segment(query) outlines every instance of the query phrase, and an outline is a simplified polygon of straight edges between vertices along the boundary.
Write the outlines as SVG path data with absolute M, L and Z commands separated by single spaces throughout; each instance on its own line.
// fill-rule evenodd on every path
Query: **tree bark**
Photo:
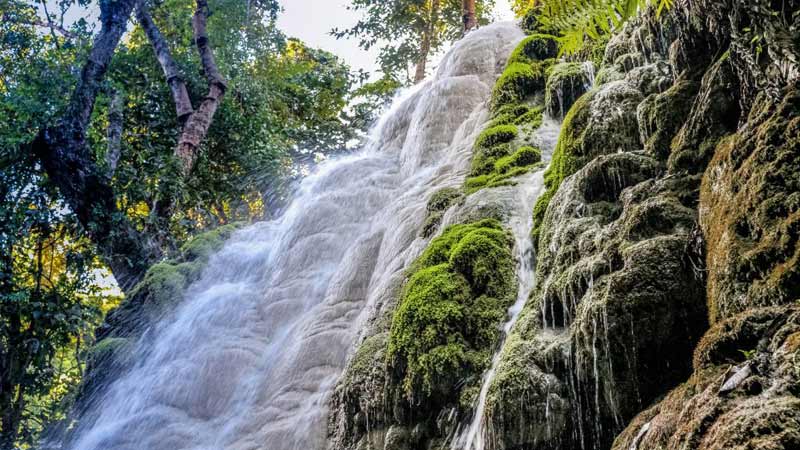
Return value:
M 414 79 L 414 83 L 417 84 L 424 80 L 426 72 L 426 67 L 429 51 L 430 53 L 430 41 L 427 31 L 423 35 L 420 47 L 420 52 L 416 65 Z
M 106 178 L 111 179 L 115 173 L 121 153 L 121 138 L 123 130 L 123 126 L 124 94 L 117 89 L 113 90 L 108 112 L 107 116 L 108 124 L 107 131 Z
M 128 290 L 140 279 L 151 262 L 155 260 L 155 253 L 146 247 L 145 241 L 117 208 L 113 191 L 107 179 L 96 163 L 86 141 L 86 132 L 100 87 L 135 4 L 135 0 L 100 1 L 101 28 L 95 39 L 87 61 L 84 65 L 63 118 L 54 126 L 43 129 L 31 145 L 31 149 L 39 158 L 52 183 L 57 187 L 72 210 L 97 247 L 104 261 L 111 269 L 121 289 Z
M 200 144 L 206 136 L 214 115 L 227 88 L 227 84 L 217 68 L 207 34 L 206 27 L 208 12 L 207 0 L 197 0 L 195 13 L 193 17 L 193 30 L 195 43 L 197 47 L 205 76 L 208 82 L 209 91 L 197 109 L 189 116 L 179 140 L 175 153 L 182 163 L 183 176 L 187 176 L 193 168 L 196 161 Z
M 170 52 L 168 44 L 152 19 L 145 0 L 139 0 L 136 7 L 136 16 L 154 50 L 156 57 L 160 64 L 165 75 L 167 83 L 170 88 L 175 105 L 177 115 L 179 122 L 183 125 L 188 117 L 192 114 L 193 109 L 186 86 L 181 73 Z
M 476 15 L 476 0 L 462 0 L 463 22 L 463 30 L 465 34 L 470 31 L 474 29 L 478 26 Z

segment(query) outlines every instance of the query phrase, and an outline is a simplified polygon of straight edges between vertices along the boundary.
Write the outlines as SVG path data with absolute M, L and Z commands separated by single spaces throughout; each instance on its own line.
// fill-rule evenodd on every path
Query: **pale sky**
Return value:
M 363 69 L 371 72 L 376 69 L 375 63 L 377 52 L 375 46 L 369 53 L 358 48 L 358 40 L 338 40 L 328 34 L 332 28 L 347 28 L 355 24 L 359 17 L 360 12 L 346 10 L 347 0 L 279 0 L 285 11 L 279 16 L 278 27 L 288 36 L 298 38 L 310 46 L 324 49 L 341 57 L 354 69 Z M 508 0 L 496 0 L 495 16 L 500 20 L 510 20 L 514 17 Z

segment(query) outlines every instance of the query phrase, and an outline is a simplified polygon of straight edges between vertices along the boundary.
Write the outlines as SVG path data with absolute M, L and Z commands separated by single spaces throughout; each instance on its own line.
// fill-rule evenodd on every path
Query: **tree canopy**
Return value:
M 365 74 L 352 71 L 339 57 L 286 36 L 275 24 L 281 8 L 276 0 L 170 0 L 98 2 L 91 0 L 0 0 L 0 257 L 0 419 L 0 448 L 33 447 L 47 423 L 63 417 L 85 364 L 93 332 L 107 310 L 118 302 L 120 291 L 111 288 L 111 276 L 131 275 L 130 283 L 121 283 L 123 291 L 129 289 L 145 266 L 171 254 L 192 236 L 222 224 L 260 219 L 279 213 L 294 181 L 320 159 L 353 149 L 397 84 L 390 78 L 365 86 Z M 216 85 L 220 91 L 187 166 L 176 151 L 191 124 L 191 114 L 203 109 Z
M 378 59 L 380 67 L 384 74 L 405 82 L 419 82 L 425 77 L 428 63 L 431 56 L 442 50 L 444 45 L 461 37 L 464 31 L 465 5 L 461 0 L 401 0 L 388 2 L 379 0 L 351 0 L 348 8 L 362 13 L 362 17 L 353 27 L 345 29 L 334 28 L 331 33 L 338 38 L 358 38 L 360 48 L 370 49 L 376 46 L 380 49 Z M 475 15 L 477 23 L 482 25 L 488 23 L 495 0 L 475 1 Z

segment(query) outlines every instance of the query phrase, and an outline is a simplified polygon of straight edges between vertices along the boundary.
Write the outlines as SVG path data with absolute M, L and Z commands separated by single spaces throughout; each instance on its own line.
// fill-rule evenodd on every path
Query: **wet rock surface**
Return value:
M 797 348 L 784 342 L 795 330 L 798 258 L 797 214 L 798 108 L 796 82 L 785 76 L 783 90 L 775 97 L 752 87 L 756 75 L 741 68 L 747 58 L 736 40 L 717 34 L 742 22 L 751 2 L 724 11 L 710 6 L 716 19 L 701 24 L 687 18 L 701 7 L 676 8 L 658 33 L 652 18 L 639 18 L 610 40 L 594 89 L 577 100 L 565 119 L 556 152 L 546 175 L 548 194 L 534 212 L 538 242 L 536 286 L 522 316 L 501 352 L 501 372 L 494 384 L 487 414 L 491 421 L 490 449 L 611 448 L 625 449 L 710 448 L 793 448 L 800 430 L 797 420 Z M 743 326 L 771 310 L 773 326 L 739 333 L 750 337 L 723 337 L 715 323 L 741 313 L 725 326 Z M 727 340 L 728 357 L 710 356 L 720 341 Z M 739 398 L 740 392 L 762 396 L 759 400 Z M 690 55 L 717 55 L 705 59 Z
M 539 103 L 550 114 L 564 117 L 558 142 L 544 177 L 546 189 L 533 210 L 536 249 L 535 286 L 515 325 L 501 347 L 496 372 L 489 385 L 484 416 L 487 425 L 480 449 L 782 449 L 800 446 L 800 210 L 800 143 L 800 100 L 797 65 L 798 41 L 789 37 L 800 8 L 798 1 L 785 2 L 779 11 L 762 2 L 702 1 L 677 3 L 659 20 L 650 9 L 610 38 L 592 86 L 576 82 L 587 78 L 580 62 L 555 61 L 546 40 L 534 35 L 511 58 L 515 65 L 494 95 L 490 130 L 522 129 L 517 120 Z M 419 403 L 398 409 L 398 399 L 389 395 L 385 354 L 369 339 L 386 340 L 386 334 L 375 333 L 358 349 L 341 392 L 341 411 L 331 425 L 335 448 L 441 448 L 463 423 L 476 392 L 463 391 L 461 405 L 436 409 L 436 418 L 423 424 L 414 418 L 435 413 Z M 512 187 L 485 182 L 472 191 L 440 219 L 445 225 L 490 217 L 503 221 L 513 214 Z M 518 134 L 508 135 L 497 151 L 524 144 Z M 761 30 L 759 57 L 754 54 L 752 30 Z M 343 439 L 342 429 L 360 429 Z M 488 165 L 480 169 L 487 175 L 498 168 Z M 525 93 L 544 89 L 543 98 Z M 537 21 L 527 17 L 526 26 L 536 28 Z

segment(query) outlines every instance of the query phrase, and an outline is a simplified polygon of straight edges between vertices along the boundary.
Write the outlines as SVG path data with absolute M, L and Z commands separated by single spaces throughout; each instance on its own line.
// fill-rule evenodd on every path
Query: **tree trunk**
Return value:
M 108 124 L 107 131 L 106 178 L 111 180 L 116 170 L 121 153 L 121 138 L 123 130 L 123 126 L 124 94 L 115 89 L 111 95 L 111 99 L 107 115 Z
M 21 321 L 17 310 L 9 313 L 6 333 L 8 341 L 2 354 L 2 362 L 0 366 L 0 400 L 0 424 L 2 428 L 0 435 L 0 449 L 13 449 L 19 430 L 19 413 L 16 408 L 18 395 L 17 389 L 24 389 L 20 382 L 20 372 L 18 350 L 22 344 L 21 339 Z
M 139 0 L 136 7 L 136 16 L 154 50 L 156 57 L 160 64 L 165 75 L 167 83 L 170 88 L 175 105 L 178 119 L 182 125 L 191 113 L 192 115 L 193 109 L 183 77 L 169 50 L 168 44 L 152 19 L 145 0 Z
M 420 48 L 420 53 L 417 60 L 414 78 L 414 83 L 417 84 L 424 80 L 425 76 L 426 68 L 427 61 L 430 50 L 430 40 L 427 32 L 423 34 L 421 45 Z
M 30 148 L 42 162 L 43 167 L 99 250 L 104 261 L 111 269 L 122 289 L 127 290 L 139 280 L 155 257 L 154 252 L 146 247 L 138 233 L 117 208 L 113 191 L 105 175 L 96 163 L 86 141 L 86 132 L 97 95 L 111 60 L 134 7 L 135 0 L 100 1 L 101 28 L 95 40 L 63 118 L 55 126 L 42 129 Z
M 463 30 L 465 34 L 471 30 L 475 29 L 478 25 L 476 15 L 476 0 L 462 0 L 463 22 Z
M 202 141 L 206 136 L 214 115 L 227 88 L 227 84 L 217 68 L 207 34 L 206 27 L 208 12 L 207 0 L 197 0 L 195 13 L 193 17 L 193 30 L 195 43 L 197 47 L 204 73 L 208 82 L 209 91 L 197 109 L 189 117 L 184 127 L 175 151 L 176 156 L 182 161 L 182 168 L 184 176 L 188 175 L 193 168 L 197 158 L 197 152 Z

